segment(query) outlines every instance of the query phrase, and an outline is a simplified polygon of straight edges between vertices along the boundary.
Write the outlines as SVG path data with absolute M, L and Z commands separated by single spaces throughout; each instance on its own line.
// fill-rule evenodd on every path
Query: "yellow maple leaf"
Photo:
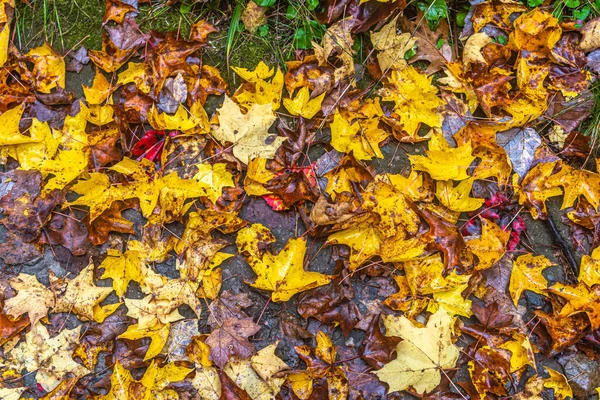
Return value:
M 150 91 L 150 86 L 148 83 L 148 77 L 149 75 L 146 70 L 146 64 L 142 62 L 137 63 L 129 62 L 126 70 L 118 74 L 117 85 L 125 85 L 129 83 L 135 83 L 136 87 L 141 91 L 147 95 Z
M 244 179 L 244 189 L 247 195 L 252 196 L 260 196 L 272 193 L 264 187 L 265 185 L 275 177 L 275 174 L 267 169 L 266 166 L 267 159 L 262 157 L 257 157 L 249 162 L 246 176 Z
M 592 252 L 591 256 L 585 255 L 581 259 L 579 275 L 578 281 L 585 283 L 588 287 L 592 287 L 594 285 L 600 284 L 600 247 L 596 247 Z
M 321 109 L 321 105 L 326 93 L 325 92 L 311 100 L 310 97 L 309 88 L 305 86 L 298 91 L 295 98 L 286 98 L 283 100 L 283 104 L 290 114 L 308 119 L 312 119 Z
M 393 70 L 391 75 L 381 92 L 382 100 L 387 101 L 392 101 L 396 104 L 394 110 L 397 115 L 403 130 L 412 140 L 416 141 L 421 140 L 418 136 L 418 130 L 422 123 L 427 125 L 432 128 L 439 128 L 442 124 L 442 114 L 438 112 L 438 108 L 445 104 L 437 95 L 438 89 L 431 84 L 432 77 L 428 77 L 410 65 L 402 70 Z
M 108 124 L 114 120 L 114 110 L 111 104 L 102 105 L 96 104 L 92 104 L 88 106 L 82 103 L 80 106 L 81 113 L 84 114 L 87 121 L 97 126 L 103 126 Z
M 441 381 L 441 370 L 455 367 L 459 354 L 459 349 L 452 343 L 452 334 L 455 317 L 450 316 L 445 310 L 441 309 L 431 316 L 425 327 L 419 328 L 405 317 L 385 316 L 384 321 L 386 329 L 386 336 L 395 336 L 403 339 L 396 347 L 396 359 L 388 363 L 380 370 L 373 372 L 381 381 L 387 383 L 389 387 L 389 392 L 401 391 L 413 387 L 416 392 L 420 394 L 434 389 Z
M 104 103 L 108 98 L 112 90 L 110 83 L 108 81 L 100 71 L 101 70 L 96 69 L 96 73 L 93 81 L 91 86 L 89 87 L 82 85 L 84 96 L 86 100 L 89 105 L 98 105 Z
M 227 363 L 223 370 L 237 386 L 245 390 L 252 399 L 267 399 L 274 398 L 279 392 L 281 387 L 287 378 L 283 376 L 276 377 L 275 374 L 289 368 L 274 352 L 277 346 L 278 341 L 262 349 L 249 360 L 239 360 L 235 359 Z
M 64 58 L 53 49 L 47 42 L 41 46 L 30 50 L 26 55 L 30 61 L 34 63 L 33 76 L 33 81 L 37 90 L 42 93 L 50 93 L 51 89 L 58 87 L 65 88 L 66 68 Z
M 363 209 L 378 214 L 380 220 L 376 225 L 381 234 L 386 237 L 394 237 L 399 236 L 403 238 L 417 233 L 420 222 L 419 216 L 411 206 L 410 201 L 404 197 L 403 192 L 398 190 L 394 187 L 380 180 L 376 180 L 368 185 L 363 194 L 364 198 Z
M 108 296 L 113 291 L 112 287 L 99 287 L 95 285 L 93 281 L 94 266 L 91 262 L 87 267 L 82 270 L 74 279 L 66 281 L 59 280 L 50 270 L 50 285 L 56 297 L 56 302 L 53 308 L 53 312 L 73 312 L 79 316 L 82 320 L 94 320 L 94 307 Z
M 597 211 L 600 204 L 600 174 L 584 170 L 580 170 L 572 167 L 564 163 L 560 163 L 560 171 L 547 179 L 546 184 L 550 187 L 557 187 L 562 186 L 564 195 L 561 209 L 572 207 L 579 196 L 584 196 L 594 207 Z
M 380 254 L 380 249 L 383 238 L 378 229 L 369 223 L 363 223 L 333 234 L 328 237 L 327 242 L 334 244 L 342 244 L 350 247 L 349 267 L 353 272 L 365 262 L 371 258 Z
M 525 50 L 530 52 L 549 53 L 561 37 L 562 31 L 558 19 L 549 13 L 541 11 L 537 8 L 529 12 L 521 14 L 514 22 L 515 29 L 510 35 L 508 44 L 519 50 Z
M 473 211 L 481 207 L 485 199 L 481 199 L 469 197 L 472 188 L 473 180 L 471 179 L 467 179 L 459 183 L 455 188 L 453 181 L 438 181 L 436 184 L 436 196 L 440 201 L 441 204 L 453 211 L 464 212 Z
M 378 127 L 378 119 L 374 118 L 372 119 L 358 120 L 351 124 L 336 110 L 333 121 L 330 126 L 331 130 L 331 145 L 337 150 L 341 152 L 352 152 L 357 160 L 371 160 L 373 157 L 384 158 L 379 147 L 379 143 L 386 139 L 389 135 L 383 130 Z
M 481 237 L 467 241 L 467 246 L 478 259 L 478 263 L 475 267 L 476 270 L 484 270 L 493 266 L 505 253 L 506 246 L 510 237 L 510 232 L 505 231 L 493 222 L 483 218 L 481 220 Z
M 206 195 L 214 204 L 221 195 L 224 187 L 234 187 L 233 177 L 230 172 L 227 171 L 227 165 L 224 163 L 216 163 L 214 164 L 197 164 L 198 171 L 193 178 L 203 186 L 206 192 Z
M 257 157 L 272 158 L 278 148 L 286 139 L 269 134 L 268 130 L 276 119 L 270 104 L 262 105 L 255 104 L 248 110 L 247 114 L 242 114 L 239 106 L 226 96 L 222 107 L 218 109 L 219 113 L 219 127 L 212 132 L 216 139 L 223 143 L 227 142 L 233 144 L 233 155 L 246 165 L 251 160 Z
M 469 142 L 454 148 L 450 146 L 442 134 L 434 134 L 430 141 L 426 152 L 427 156 L 417 155 L 409 155 L 410 161 L 414 170 L 427 172 L 433 179 L 445 181 L 450 180 L 463 180 L 469 178 L 467 171 L 469 167 L 475 158 L 472 154 L 472 148 Z
M 122 366 L 118 360 L 115 363 L 111 377 L 111 387 L 109 392 L 105 395 L 98 397 L 98 399 L 109 400 L 150 400 L 168 397 L 162 397 L 161 393 L 171 382 L 179 382 L 194 370 L 170 363 L 159 369 L 157 362 L 152 362 L 140 380 L 134 380 L 130 372 Z
M 556 294 L 568 301 L 559 312 L 559 316 L 565 317 L 581 313 L 585 313 L 589 319 L 593 330 L 600 328 L 600 286 L 596 285 L 590 288 L 585 284 L 581 282 L 574 286 L 564 284 L 559 282 L 548 288 L 549 292 Z
M 249 110 L 255 105 L 272 105 L 272 111 L 279 110 L 284 81 L 284 76 L 280 69 L 275 72 L 274 68 L 270 68 L 261 60 L 253 72 L 244 68 L 238 67 L 231 67 L 243 79 L 248 82 L 239 87 L 233 97 L 238 104 L 245 110 Z M 266 81 L 269 77 L 273 77 L 270 81 Z
M 511 351 L 510 364 L 510 372 L 512 373 L 520 370 L 528 365 L 536 369 L 536 363 L 535 361 L 534 350 L 527 336 L 517 332 L 514 332 L 509 340 L 501 344 L 499 347 L 503 349 Z
M 112 278 L 114 290 L 119 297 L 123 297 L 127 290 L 127 287 L 130 281 L 135 281 L 139 283 L 143 292 L 151 292 L 162 283 L 162 278 L 145 265 L 145 260 L 143 254 L 134 250 L 128 250 L 123 253 L 114 249 L 107 249 L 107 256 L 98 268 L 104 268 L 104 272 L 101 279 Z
M 7 14 L 7 10 L 14 9 L 15 5 L 14 0 L 0 0 L 0 67 L 4 66 L 4 65 L 8 59 L 8 49 L 10 38 L 10 28 L 13 12 Z
M 554 397 L 559 400 L 565 399 L 569 397 L 573 399 L 573 392 L 571 387 L 568 382 L 567 378 L 562 374 L 548 367 L 544 367 L 547 372 L 549 373 L 550 377 L 544 380 L 543 386 L 546 388 L 553 389 L 554 393 Z
M 156 322 L 151 326 L 143 328 L 138 324 L 129 325 L 126 331 L 117 337 L 123 339 L 136 340 L 144 338 L 149 338 L 150 342 L 148 349 L 144 357 L 144 361 L 150 360 L 160 354 L 167 342 L 169 337 L 171 323 L 164 323 Z M 172 317 L 176 321 L 184 318 L 180 316 L 176 318 Z
M 272 292 L 272 301 L 281 302 L 289 300 L 295 294 L 330 283 L 331 277 L 320 273 L 307 271 L 303 268 L 306 249 L 306 239 L 302 238 L 296 239 L 290 239 L 283 249 L 276 255 L 266 252 L 261 256 L 253 251 L 249 252 L 248 262 L 258 277 L 251 285 L 256 288 Z M 249 228 L 244 228 L 238 235 L 236 242 L 239 247 L 248 247 L 247 238 L 253 238 L 254 231 Z M 244 234 L 248 230 L 250 234 Z M 255 247 L 250 244 L 250 248 Z
M 188 131 L 198 126 L 204 127 L 208 127 L 208 118 L 203 108 L 199 104 L 190 108 L 188 113 L 184 105 L 180 104 L 173 116 L 165 112 L 159 112 L 155 106 L 151 107 L 148 113 L 148 121 L 152 128 L 159 130 L 173 130 Z
M 7 146 L 39 142 L 41 139 L 30 136 L 27 136 L 20 133 L 19 126 L 24 109 L 24 105 L 22 104 L 4 112 L 0 117 L 0 124 L 3 128 L 3 132 L 0 138 L 0 146 Z
M 80 377 L 90 372 L 87 368 L 75 362 L 72 358 L 72 353 L 79 340 L 81 326 L 71 330 L 64 329 L 57 336 L 51 337 L 43 324 L 38 323 L 32 326 L 31 330 L 25 335 L 25 341 L 20 343 L 17 347 L 10 352 L 9 362 L 16 367 L 31 372 L 37 371 L 36 378 L 37 383 L 42 386 L 44 390 L 51 391 L 69 374 L 76 377 Z
M 525 254 L 517 258 L 513 263 L 509 286 L 509 291 L 515 305 L 516 306 L 524 290 L 528 290 L 539 294 L 546 295 L 548 281 L 542 275 L 543 270 L 554 264 L 544 256 L 534 256 L 531 254 Z

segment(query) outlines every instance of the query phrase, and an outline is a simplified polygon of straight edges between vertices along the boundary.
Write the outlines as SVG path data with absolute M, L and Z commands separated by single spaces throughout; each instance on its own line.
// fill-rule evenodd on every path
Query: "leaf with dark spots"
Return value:
M 147 61 L 148 65 L 152 68 L 152 74 L 155 78 L 154 95 L 158 97 L 167 78 L 176 71 L 182 71 L 186 74 L 192 76 L 195 74 L 191 67 L 186 61 L 187 57 L 191 55 L 204 45 L 201 43 L 191 43 L 184 40 L 176 39 L 175 35 L 169 33 L 164 40 L 159 43 L 148 56 Z
M 573 238 L 573 250 L 585 250 L 585 240 L 587 240 L 592 248 L 594 248 L 600 245 L 600 215 L 590 203 L 585 198 L 581 198 L 577 203 L 574 209 L 567 212 L 562 218 L 563 223 L 569 226 L 571 235 Z
M 219 400 L 252 400 L 246 391 L 238 387 L 224 371 L 218 369 L 218 374 L 220 379 L 221 385 L 221 396 Z
M 277 173 L 275 178 L 265 185 L 266 189 L 272 192 L 281 199 L 284 209 L 286 209 L 295 204 L 307 201 L 315 202 L 318 196 L 316 189 L 316 181 L 313 167 L 309 167 L 298 168 L 287 168 Z
M 202 65 L 200 74 L 195 75 L 192 80 L 188 77 L 186 81 L 189 89 L 189 96 L 192 102 L 196 102 L 198 101 L 204 105 L 209 95 L 220 96 L 227 93 L 228 86 L 226 81 L 223 78 L 217 68 L 207 65 Z
M 15 170 L 9 174 L 12 180 L 13 184 L 9 192 L 0 199 L 0 206 L 7 217 L 1 221 L 4 226 L 24 242 L 32 242 L 39 236 L 44 226 L 50 218 L 51 213 L 55 206 L 62 201 L 64 194 L 57 190 L 51 192 L 47 194 L 40 193 L 41 183 L 41 174 L 37 171 L 27 171 Z
M 367 333 L 360 350 L 361 358 L 370 366 L 375 369 L 380 369 L 394 358 L 395 348 L 401 339 L 394 336 L 386 336 L 382 333 L 380 323 L 380 314 L 372 320 L 369 331 Z
M 562 317 L 536 310 L 535 313 L 545 328 L 552 339 L 551 347 L 548 350 L 548 354 L 553 355 L 562 351 L 576 343 L 587 334 L 590 323 L 584 314 L 577 314 L 566 317 Z
M 471 376 L 472 382 L 480 396 L 484 397 L 491 393 L 499 396 L 506 396 L 507 392 L 505 384 L 510 378 L 510 366 L 508 362 L 498 351 L 488 347 L 478 349 L 471 361 L 469 361 L 469 371 Z
M 260 326 L 254 323 L 251 318 L 245 318 L 241 319 L 231 318 L 226 320 L 217 328 L 211 333 L 205 341 L 210 347 L 210 356 L 212 361 L 222 369 L 230 358 L 235 356 L 244 359 L 250 357 L 255 351 L 255 347 L 247 338 L 253 335 L 260 330 Z
M 118 24 L 121 24 L 128 13 L 137 13 L 137 7 L 133 5 L 135 3 L 130 0 L 107 0 L 105 13 L 103 19 L 103 23 L 105 24 L 110 21 L 114 21 Z M 136 6 L 138 1 L 135 1 Z
M 121 137 L 119 130 L 115 128 L 110 128 L 94 132 L 88 136 L 90 155 L 90 161 L 93 167 L 97 170 L 102 167 L 121 160 L 123 155 L 119 145 L 117 145 L 117 142 Z
M 343 279 L 340 274 L 333 282 L 328 285 L 311 290 L 301 295 L 298 305 L 298 311 L 301 316 L 306 319 L 310 317 L 316 318 L 323 323 L 332 326 L 339 325 L 347 338 L 351 331 L 362 318 L 361 312 L 354 301 L 354 291 L 352 287 L 349 283 L 349 279 Z
M 145 354 L 147 353 L 150 341 L 147 337 L 143 339 L 133 340 L 122 339 L 116 340 L 113 352 L 112 353 L 112 359 L 115 363 L 117 361 L 125 368 L 131 370 L 131 369 L 140 368 L 148 366 L 149 361 L 144 361 Z
M 581 159 L 586 160 L 591 151 L 590 144 L 590 136 L 585 136 L 577 131 L 573 131 L 566 137 L 564 145 L 561 154 L 567 157 L 576 157 Z
M 135 49 L 130 49 L 124 50 L 119 48 L 112 40 L 106 32 L 102 32 L 102 50 L 90 50 L 88 55 L 94 64 L 106 72 L 112 73 L 116 71 L 127 62 L 127 61 L 133 54 Z

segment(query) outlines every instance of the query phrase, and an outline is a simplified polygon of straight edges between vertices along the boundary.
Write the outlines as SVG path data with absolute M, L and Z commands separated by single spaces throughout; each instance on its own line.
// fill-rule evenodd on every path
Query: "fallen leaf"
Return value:
M 245 318 L 241 319 L 231 318 L 222 322 L 220 326 L 211 333 L 205 341 L 210 347 L 210 353 L 211 359 L 215 364 L 221 368 L 225 366 L 231 357 L 235 356 L 244 359 L 248 359 L 255 351 L 255 346 L 247 339 L 256 333 L 260 330 L 259 326 L 253 322 L 251 318 Z
M 55 302 L 55 298 L 53 293 L 38 281 L 36 276 L 22 273 L 9 281 L 12 288 L 17 291 L 17 295 L 11 298 L 5 300 L 4 307 L 4 312 L 15 319 L 26 313 L 28 314 L 32 326 L 35 326 L 39 320 L 47 315 L 49 309 L 53 307 Z
M 453 368 L 458 360 L 459 350 L 452 342 L 452 329 L 455 319 L 441 309 L 430 317 L 426 326 L 422 328 L 417 327 L 405 317 L 398 317 L 390 316 L 384 317 L 384 323 L 386 327 L 386 336 L 395 336 L 403 339 L 396 347 L 396 358 L 374 373 L 382 381 L 388 384 L 390 392 L 400 391 L 413 387 L 418 394 L 433 390 L 441 381 L 441 369 Z
M 539 294 L 546 295 L 547 281 L 542 274 L 543 270 L 554 264 L 544 256 L 534 256 L 530 254 L 526 254 L 519 257 L 514 261 L 509 285 L 509 291 L 516 307 L 523 291 L 528 290 Z
M 82 320 L 94 320 L 94 307 L 104 300 L 112 291 L 112 287 L 100 287 L 95 285 L 93 280 L 94 268 L 93 262 L 86 267 L 76 277 L 70 280 L 64 280 L 57 278 L 50 270 L 50 284 L 56 298 L 56 301 L 53 308 L 53 312 L 73 312 L 79 316 Z
M 264 105 L 253 105 L 245 115 L 241 113 L 239 106 L 232 101 L 229 97 L 225 97 L 223 105 L 219 110 L 219 128 L 213 131 L 213 135 L 221 142 L 233 143 L 233 154 L 241 161 L 246 164 L 256 157 L 272 158 L 278 147 L 287 139 L 268 134 L 268 130 L 276 118 L 272 111 L 272 107 L 270 104 Z
M 52 391 L 67 376 L 80 377 L 90 372 L 87 368 L 75 362 L 71 355 L 78 342 L 80 333 L 80 327 L 70 330 L 65 329 L 58 335 L 51 338 L 45 326 L 39 323 L 32 325 L 32 330 L 25 335 L 25 341 L 11 351 L 10 362 L 16 367 L 31 372 L 36 372 L 36 381 L 46 391 Z

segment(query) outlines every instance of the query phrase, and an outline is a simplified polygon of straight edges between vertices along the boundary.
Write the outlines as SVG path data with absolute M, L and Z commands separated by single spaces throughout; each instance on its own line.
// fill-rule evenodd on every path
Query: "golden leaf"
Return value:
M 544 256 L 534 256 L 531 254 L 525 254 L 517 258 L 513 263 L 509 286 L 509 291 L 516 307 L 523 291 L 528 290 L 539 294 L 546 295 L 546 291 L 548 282 L 542 275 L 543 270 L 554 264 Z
M 306 239 L 302 238 L 296 239 L 290 239 L 283 249 L 276 255 L 266 252 L 261 256 L 252 252 L 248 258 L 248 262 L 258 277 L 255 282 L 250 285 L 256 288 L 272 292 L 272 300 L 276 302 L 288 301 L 295 294 L 330 283 L 331 277 L 320 273 L 305 271 L 304 266 L 304 258 L 306 250 Z M 245 227 L 239 234 L 236 242 L 239 247 L 249 246 L 244 237 L 244 231 L 251 229 Z
M 445 138 L 440 133 L 432 136 L 425 156 L 419 155 L 409 155 L 410 161 L 414 170 L 428 172 L 433 179 L 445 181 L 450 180 L 463 180 L 469 178 L 467 170 L 475 158 L 472 154 L 472 148 L 469 142 L 455 148 L 450 147 Z
M 432 77 L 429 78 L 424 74 L 420 72 L 412 66 L 410 66 L 402 70 L 393 70 L 390 77 L 381 92 L 382 100 L 387 101 L 392 101 L 396 104 L 394 110 L 397 115 L 403 130 L 413 141 L 423 140 L 418 136 L 418 130 L 422 123 L 427 125 L 432 128 L 438 128 L 442 126 L 442 115 L 438 112 L 438 108 L 445 104 L 437 95 L 438 89 L 431 83 Z

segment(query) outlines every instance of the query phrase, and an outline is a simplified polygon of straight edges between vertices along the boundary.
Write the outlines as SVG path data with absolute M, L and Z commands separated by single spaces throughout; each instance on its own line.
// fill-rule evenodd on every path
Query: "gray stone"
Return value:
M 578 399 L 586 398 L 594 392 L 596 387 L 600 386 L 600 373 L 598 370 L 598 363 L 581 353 L 578 353 L 568 360 L 564 366 L 565 374 L 573 390 L 574 397 Z

